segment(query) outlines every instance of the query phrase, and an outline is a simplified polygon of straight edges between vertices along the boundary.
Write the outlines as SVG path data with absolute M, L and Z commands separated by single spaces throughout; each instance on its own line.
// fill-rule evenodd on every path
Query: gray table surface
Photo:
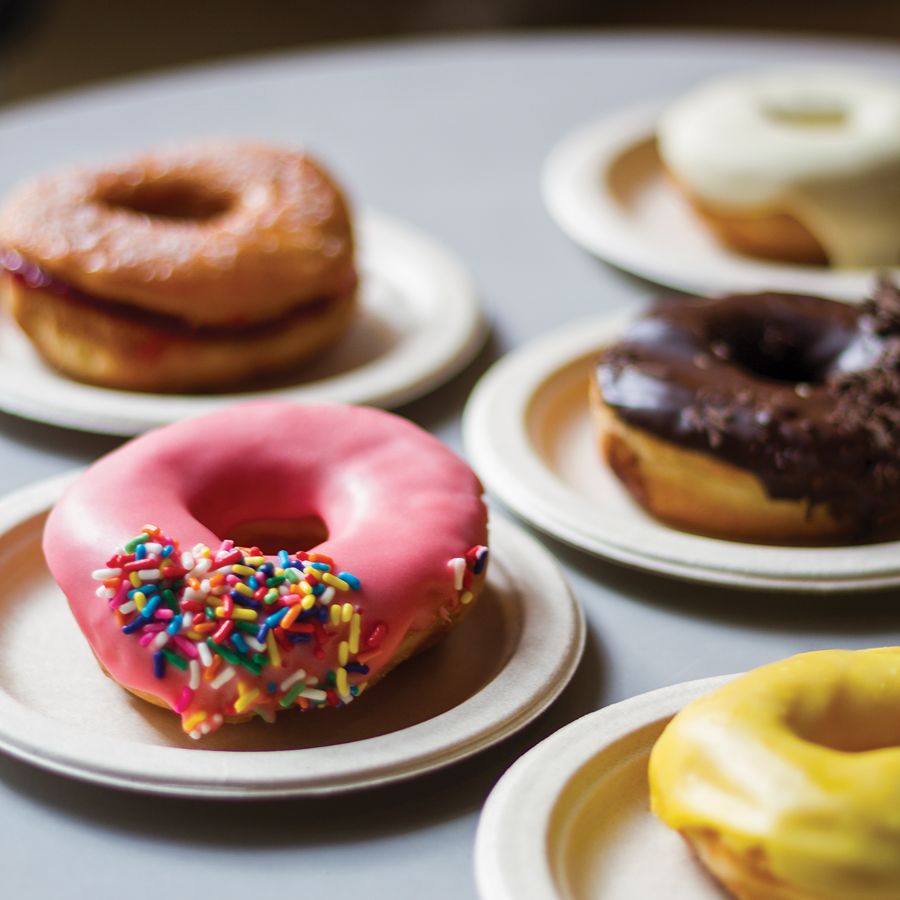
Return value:
M 358 201 L 412 221 L 445 241 L 467 261 L 477 278 L 493 327 L 492 341 L 474 365 L 451 383 L 400 411 L 459 450 L 461 407 L 476 378 L 502 353 L 574 317 L 627 304 L 652 295 L 654 288 L 591 259 L 560 234 L 542 208 L 536 180 L 545 153 L 564 132 L 585 120 L 633 103 L 674 94 L 701 79 L 739 66 L 810 61 L 843 61 L 900 70 L 896 46 L 774 38 L 586 33 L 539 38 L 386 44 L 282 56 L 167 74 L 13 109 L 0 113 L 0 192 L 24 175 L 72 160 L 98 158 L 187 134 L 246 134 L 307 144 L 332 164 Z M 0 756 L 0 893 L 6 897 L 159 897 L 163 892 L 233 898 L 264 895 L 292 897 L 473 898 L 472 847 L 479 810 L 492 785 L 520 754 L 563 724 L 598 707 L 663 685 L 751 667 L 802 650 L 829 646 L 860 647 L 900 642 L 895 595 L 794 597 L 693 586 L 621 568 L 542 538 L 563 564 L 587 613 L 590 630 L 585 658 L 569 688 L 551 710 L 525 731 L 475 758 L 413 782 L 332 799 L 230 804 L 153 799 L 75 783 Z M 0 492 L 97 458 L 118 442 L 0 416 Z

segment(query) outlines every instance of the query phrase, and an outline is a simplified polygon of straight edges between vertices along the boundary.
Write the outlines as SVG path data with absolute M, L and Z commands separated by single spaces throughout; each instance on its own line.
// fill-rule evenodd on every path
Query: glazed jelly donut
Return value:
M 180 714 L 185 732 L 196 738 L 230 722 L 258 715 L 270 721 L 279 709 L 343 706 L 406 658 L 439 638 L 470 610 L 485 580 L 487 527 L 481 486 L 472 471 L 439 441 L 400 417 L 369 408 L 263 402 L 238 406 L 156 430 L 130 442 L 95 463 L 65 493 L 49 516 L 44 533 L 45 558 L 103 669 L 129 691 Z M 300 549 L 273 542 L 299 530 L 305 535 Z
M 650 753 L 649 776 L 653 811 L 668 826 L 679 831 L 696 851 L 703 864 L 738 898 L 753 900 L 884 900 L 900 896 L 900 702 L 900 647 L 854 651 L 835 650 L 806 653 L 756 669 L 686 706 L 668 725 Z
M 5 270 L 12 315 L 46 361 L 74 379 L 115 388 L 164 392 L 223 390 L 301 366 L 327 348 L 346 330 L 354 313 L 357 281 L 352 228 L 344 194 L 320 165 L 305 153 L 255 143 L 218 141 L 172 147 L 111 166 L 70 170 L 39 177 L 15 190 L 0 211 L 0 274 Z
M 900 265 L 900 80 L 872 72 L 816 67 L 734 74 L 700 86 L 672 104 L 659 120 L 657 145 L 666 170 L 703 219 L 725 244 L 745 254 L 799 263 L 829 263 L 837 268 Z
M 851 305 L 815 297 L 772 293 L 707 299 L 672 296 L 657 303 L 598 358 L 591 384 L 592 411 L 602 454 L 636 501 L 655 517 L 680 529 L 724 538 L 760 542 L 812 542 L 842 537 L 863 538 L 894 525 L 900 513 L 900 293 L 885 282 L 864 305 Z

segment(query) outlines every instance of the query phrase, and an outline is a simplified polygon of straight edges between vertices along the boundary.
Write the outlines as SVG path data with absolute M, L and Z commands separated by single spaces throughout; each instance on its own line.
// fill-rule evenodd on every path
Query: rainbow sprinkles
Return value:
M 96 595 L 106 601 L 124 636 L 132 638 L 145 653 L 156 679 L 180 678 L 185 682 L 174 708 L 181 716 L 183 730 L 195 740 L 219 728 L 227 718 L 242 718 L 255 714 L 271 722 L 279 709 L 337 707 L 348 704 L 366 688 L 370 660 L 378 655 L 389 626 L 383 621 L 363 623 L 363 584 L 353 573 L 337 569 L 333 560 L 322 553 L 300 551 L 267 557 L 257 548 L 237 547 L 228 539 L 214 550 L 202 543 L 185 552 L 156 526 L 147 525 L 108 558 L 105 567 L 91 573 L 101 584 Z M 483 572 L 489 550 L 478 545 L 447 564 L 459 607 L 472 602 L 471 580 Z M 298 644 L 329 665 L 322 680 L 300 668 L 289 669 L 287 658 Z

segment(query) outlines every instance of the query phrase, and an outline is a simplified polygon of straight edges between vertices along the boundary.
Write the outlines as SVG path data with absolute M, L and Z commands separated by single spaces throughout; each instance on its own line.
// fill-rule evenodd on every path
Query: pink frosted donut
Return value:
M 137 438 L 97 462 L 69 488 L 49 516 L 43 537 L 46 560 L 102 666 L 124 687 L 181 715 L 184 730 L 194 738 L 255 713 L 270 721 L 281 708 L 341 706 L 461 617 L 484 584 L 486 557 L 486 511 L 479 482 L 470 469 L 439 441 L 401 418 L 373 409 L 344 406 L 305 406 L 268 402 L 248 404 L 162 428 Z M 270 541 L 291 534 L 304 548 L 291 553 Z

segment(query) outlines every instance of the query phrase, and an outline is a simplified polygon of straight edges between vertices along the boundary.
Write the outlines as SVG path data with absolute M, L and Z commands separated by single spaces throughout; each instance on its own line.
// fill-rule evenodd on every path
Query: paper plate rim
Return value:
M 279 399 L 300 402 L 342 402 L 392 408 L 424 395 L 450 379 L 473 360 L 487 339 L 488 324 L 472 277 L 456 253 L 421 229 L 379 211 L 368 209 L 357 214 L 357 226 L 363 266 L 383 273 L 384 260 L 379 258 L 377 246 L 401 245 L 407 266 L 411 259 L 430 281 L 431 298 L 427 303 L 431 316 L 419 331 L 410 333 L 397 347 L 357 367 L 317 381 L 262 390 L 208 395 L 157 394 L 116 390 L 81 383 L 55 372 L 37 359 L 40 376 L 36 381 L 26 378 L 16 360 L 0 355 L 0 410 L 22 418 L 76 430 L 129 437 L 161 425 L 220 409 L 232 404 L 260 399 Z M 370 243 L 376 246 L 375 256 L 367 257 Z M 2 326 L 16 328 L 9 319 Z
M 682 251 L 656 241 L 629 218 L 626 211 L 606 187 L 606 175 L 616 161 L 629 151 L 652 139 L 658 119 L 667 102 L 658 100 L 620 109 L 573 128 L 556 143 L 545 158 L 540 175 L 540 187 L 544 205 L 554 221 L 570 239 L 593 254 L 619 268 L 660 285 L 701 295 L 778 290 L 812 293 L 852 302 L 861 302 L 872 287 L 879 272 L 887 271 L 900 279 L 900 267 L 831 270 L 759 260 L 741 256 L 711 243 L 709 259 L 686 259 Z M 707 234 L 698 221 L 696 231 Z M 711 263 L 717 275 L 709 275 Z
M 463 440 L 469 460 L 491 492 L 510 510 L 532 525 L 574 547 L 638 569 L 690 581 L 752 589 L 766 589 L 814 594 L 823 592 L 876 590 L 900 584 L 900 541 L 840 547 L 797 547 L 756 545 L 706 537 L 669 528 L 635 507 L 632 521 L 602 522 L 602 510 L 580 497 L 550 470 L 528 437 L 528 410 L 541 389 L 563 370 L 615 338 L 641 310 L 626 309 L 572 322 L 525 344 L 495 363 L 474 387 L 463 414 Z M 696 563 L 698 553 L 708 558 L 705 564 Z
M 521 604 L 519 647 L 526 651 L 513 654 L 491 681 L 460 704 L 439 715 L 398 731 L 345 744 L 294 750 L 260 751 L 222 751 L 161 747 L 117 738 L 97 736 L 27 709 L 0 689 L 0 750 L 36 766 L 84 781 L 138 792 L 174 796 L 243 799 L 330 794 L 404 780 L 463 759 L 502 740 L 532 721 L 558 697 L 576 670 L 585 645 L 586 627 L 583 613 L 557 562 L 538 542 L 510 520 L 492 514 L 490 525 L 495 559 L 516 559 L 532 566 L 530 575 L 543 580 L 544 591 L 531 591 L 528 604 Z M 0 538 L 46 511 L 79 471 L 37 482 L 0 500 Z M 524 580 L 516 586 L 528 594 L 529 583 Z
M 591 759 L 631 733 L 673 716 L 688 703 L 734 679 L 737 673 L 678 683 L 637 695 L 587 714 L 554 733 L 519 758 L 494 787 L 483 808 L 476 832 L 474 862 L 476 881 L 481 900 L 549 900 L 566 896 L 558 887 L 548 852 L 550 826 L 557 801 L 568 783 Z

